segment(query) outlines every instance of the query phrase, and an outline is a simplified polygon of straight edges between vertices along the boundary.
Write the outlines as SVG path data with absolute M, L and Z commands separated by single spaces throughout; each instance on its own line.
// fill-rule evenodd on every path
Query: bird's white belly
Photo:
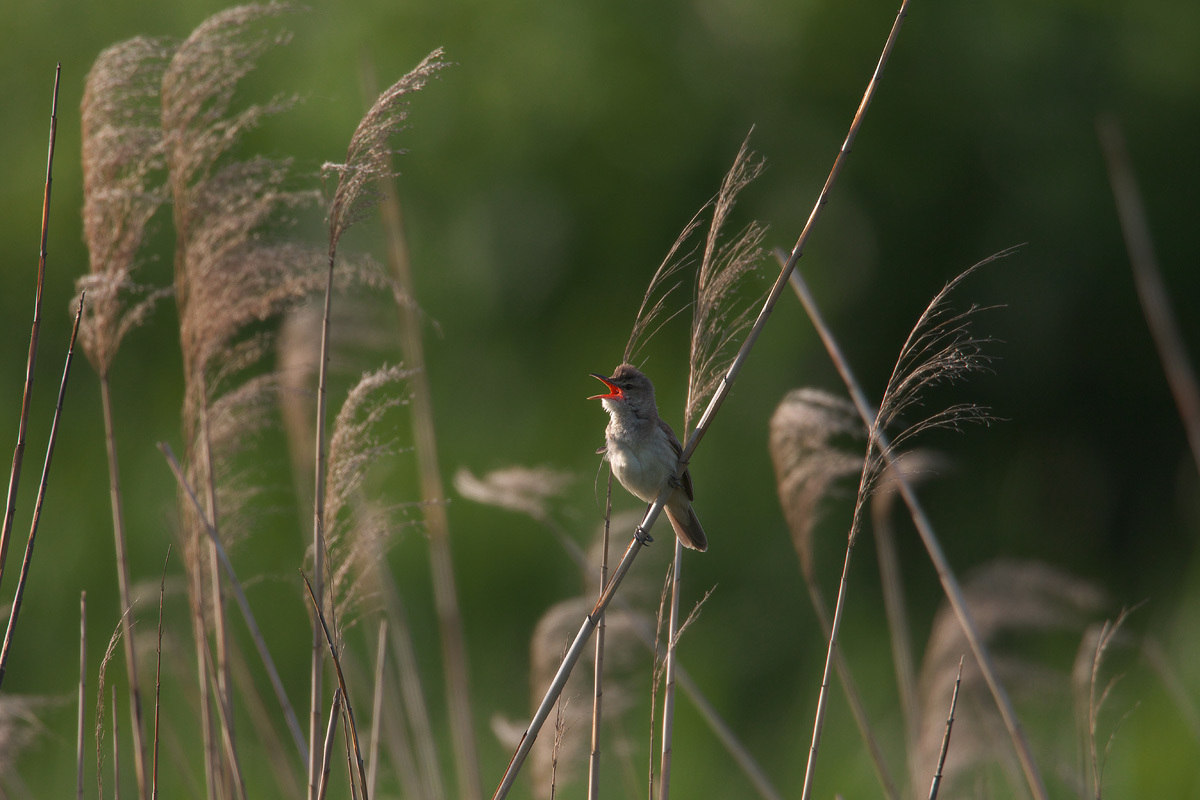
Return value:
M 635 450 L 623 439 L 609 439 L 607 443 L 607 457 L 617 478 L 626 489 L 647 503 L 653 502 L 677 466 L 677 460 L 673 451 L 665 441 L 657 441 L 658 436 L 654 442 L 648 442 Z

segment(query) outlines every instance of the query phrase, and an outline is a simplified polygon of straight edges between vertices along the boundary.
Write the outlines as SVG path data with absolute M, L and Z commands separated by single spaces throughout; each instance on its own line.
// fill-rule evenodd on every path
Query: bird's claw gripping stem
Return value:
M 639 525 L 635 530 L 634 537 L 644 546 L 651 544 L 653 540 L 648 531 L 647 531 Z

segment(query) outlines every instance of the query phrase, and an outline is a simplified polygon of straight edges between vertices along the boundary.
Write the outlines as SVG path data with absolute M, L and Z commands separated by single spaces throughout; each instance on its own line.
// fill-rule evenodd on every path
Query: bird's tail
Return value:
M 673 501 L 668 503 L 664 509 L 671 524 L 678 538 L 685 547 L 702 552 L 707 550 L 708 545 L 705 533 L 690 503 L 684 498 L 683 502 Z

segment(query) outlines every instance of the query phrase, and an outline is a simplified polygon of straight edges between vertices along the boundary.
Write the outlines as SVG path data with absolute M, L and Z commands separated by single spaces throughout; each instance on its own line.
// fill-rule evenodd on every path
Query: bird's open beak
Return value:
M 591 373 L 591 376 L 596 378 L 604 383 L 610 390 L 610 394 L 601 394 L 589 397 L 586 399 L 619 399 L 623 398 L 622 390 L 614 384 L 608 378 L 596 373 Z

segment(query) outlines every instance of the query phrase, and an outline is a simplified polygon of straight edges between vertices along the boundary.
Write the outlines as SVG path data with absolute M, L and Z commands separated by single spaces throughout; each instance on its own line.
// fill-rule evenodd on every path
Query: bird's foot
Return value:
M 653 540 L 649 533 L 639 525 L 635 530 L 634 535 L 635 539 L 637 539 L 641 545 L 645 546 L 651 544 Z

